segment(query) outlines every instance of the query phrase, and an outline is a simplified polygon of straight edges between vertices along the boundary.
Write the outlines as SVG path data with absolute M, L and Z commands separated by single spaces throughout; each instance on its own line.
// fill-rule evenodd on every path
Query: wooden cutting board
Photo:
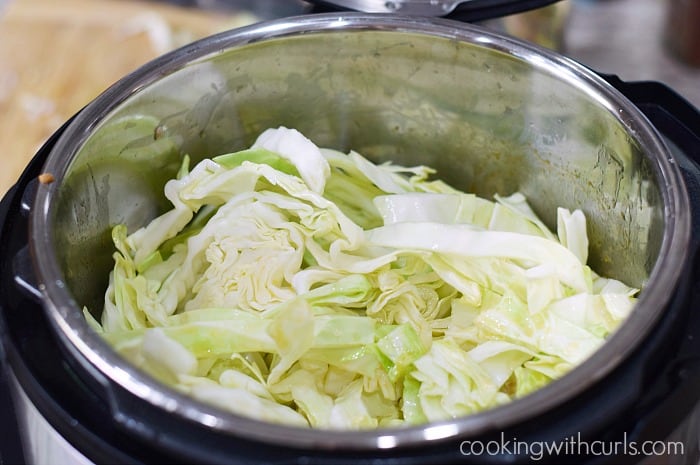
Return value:
M 154 2 L 131 0 L 10 0 L 0 12 L 0 197 L 12 186 L 42 143 L 66 120 L 115 81 L 151 59 L 177 47 L 213 33 L 254 22 L 256 18 L 244 12 L 206 12 Z

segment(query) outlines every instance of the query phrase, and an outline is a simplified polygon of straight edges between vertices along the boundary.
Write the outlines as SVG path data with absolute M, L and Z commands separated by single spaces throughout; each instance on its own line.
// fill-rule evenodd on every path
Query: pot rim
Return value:
M 325 13 L 268 21 L 210 36 L 159 57 L 121 79 L 85 107 L 63 133 L 47 159 L 43 172 L 53 173 L 57 181 L 50 184 L 39 184 L 30 220 L 30 249 L 45 309 L 62 342 L 103 384 L 116 383 L 131 394 L 159 408 L 222 433 L 285 446 L 327 449 L 388 449 L 434 441 L 460 438 L 504 428 L 548 411 L 575 397 L 602 379 L 624 361 L 651 330 L 673 297 L 674 291 L 687 264 L 687 251 L 690 241 L 689 198 L 680 170 L 658 132 L 638 108 L 603 79 L 588 68 L 553 51 L 472 25 L 445 19 L 357 13 Z M 300 428 L 264 422 L 217 409 L 175 391 L 128 364 L 95 332 L 88 327 L 80 308 L 67 288 L 52 244 L 54 201 L 71 161 L 92 131 L 109 112 L 144 87 L 188 65 L 226 50 L 256 42 L 302 34 L 378 30 L 426 35 L 473 43 L 502 52 L 558 76 L 579 89 L 616 116 L 653 158 L 653 169 L 660 180 L 665 224 L 659 255 L 634 311 L 602 347 L 565 376 L 524 397 L 495 408 L 456 419 L 415 426 L 364 431 L 340 431 Z M 111 407 L 119 409 L 118 400 Z

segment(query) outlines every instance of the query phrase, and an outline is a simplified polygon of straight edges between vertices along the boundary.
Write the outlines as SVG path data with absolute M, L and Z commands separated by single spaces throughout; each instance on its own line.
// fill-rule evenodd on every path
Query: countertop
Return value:
M 0 109 L 0 141 L 1 147 L 0 194 L 4 194 L 16 180 L 33 155 L 45 140 L 64 122 L 111 84 L 147 61 L 172 49 L 201 37 L 229 28 L 247 24 L 257 19 L 246 12 L 211 12 L 174 6 L 163 3 L 132 0 L 0 0 Z
M 300 10 L 301 2 L 288 1 L 180 0 L 175 5 L 162 1 L 131 0 L 0 0 L 0 142 L 2 147 L 0 177 L 0 195 L 7 191 L 44 140 L 72 115 L 113 82 L 147 61 L 167 51 L 203 36 L 279 14 L 292 14 Z M 664 30 L 667 2 L 662 0 L 563 0 L 565 14 L 562 36 L 556 46 L 558 51 L 600 72 L 617 75 L 626 80 L 654 80 L 666 83 L 696 106 L 700 106 L 700 69 L 685 64 L 670 54 L 664 43 Z M 230 5 L 247 5 L 245 10 Z

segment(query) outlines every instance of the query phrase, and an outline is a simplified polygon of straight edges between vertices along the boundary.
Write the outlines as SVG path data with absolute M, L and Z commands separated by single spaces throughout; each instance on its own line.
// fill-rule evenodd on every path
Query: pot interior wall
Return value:
M 55 241 L 68 285 L 79 303 L 99 314 L 112 261 L 111 226 L 125 221 L 132 231 L 168 207 L 161 190 L 166 179 L 175 175 L 184 154 L 192 156 L 192 162 L 249 146 L 263 129 L 282 125 L 298 129 L 320 146 L 357 151 L 378 162 L 390 160 L 402 164 L 427 164 L 437 169 L 437 176 L 457 187 L 488 197 L 522 191 L 549 226 L 556 227 L 556 207 L 580 208 L 589 216 L 590 263 L 596 271 L 640 287 L 656 261 L 664 228 L 663 209 L 657 178 L 649 159 L 617 113 L 563 67 L 489 47 L 488 41 L 465 42 L 422 34 L 364 30 L 311 33 L 256 42 L 209 54 L 193 63 L 148 77 L 155 82 L 136 91 L 111 111 L 87 137 L 62 178 L 55 219 Z

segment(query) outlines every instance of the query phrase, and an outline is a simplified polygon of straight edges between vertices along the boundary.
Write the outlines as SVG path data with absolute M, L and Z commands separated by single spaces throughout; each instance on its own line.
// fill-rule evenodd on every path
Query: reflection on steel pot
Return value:
M 43 171 L 54 176 L 51 183 L 39 184 L 31 205 L 28 246 L 32 259 L 22 277 L 31 282 L 33 272 L 52 331 L 81 384 L 107 407 L 119 436 L 132 437 L 156 456 L 203 462 L 247 461 L 322 463 L 402 460 L 408 463 L 462 461 L 459 445 L 464 440 L 486 440 L 506 432 L 524 440 L 560 440 L 575 432 L 585 438 L 620 437 L 620 419 L 632 418 L 648 382 L 670 361 L 646 352 L 680 343 L 677 331 L 684 326 L 686 303 L 689 274 L 690 202 L 681 171 L 659 134 L 639 109 L 595 73 L 552 52 L 452 21 L 343 13 L 316 15 L 260 24 L 210 37 L 157 59 L 117 83 L 80 112 L 51 147 Z M 297 128 L 320 146 L 357 150 L 377 162 L 390 160 L 405 165 L 433 165 L 449 184 L 485 196 L 521 191 L 548 224 L 553 225 L 557 206 L 583 210 L 589 218 L 590 264 L 597 271 L 643 289 L 630 317 L 599 351 L 565 377 L 528 396 L 499 408 L 437 424 L 362 432 L 315 430 L 270 424 L 224 412 L 173 391 L 128 364 L 86 325 L 81 308 L 100 309 L 112 261 L 111 226 L 120 223 L 140 227 L 168 207 L 162 193 L 163 182 L 176 174 L 184 153 L 198 159 L 247 147 L 263 129 L 282 125 Z M 519 453 L 469 459 L 502 463 L 528 459 Z

